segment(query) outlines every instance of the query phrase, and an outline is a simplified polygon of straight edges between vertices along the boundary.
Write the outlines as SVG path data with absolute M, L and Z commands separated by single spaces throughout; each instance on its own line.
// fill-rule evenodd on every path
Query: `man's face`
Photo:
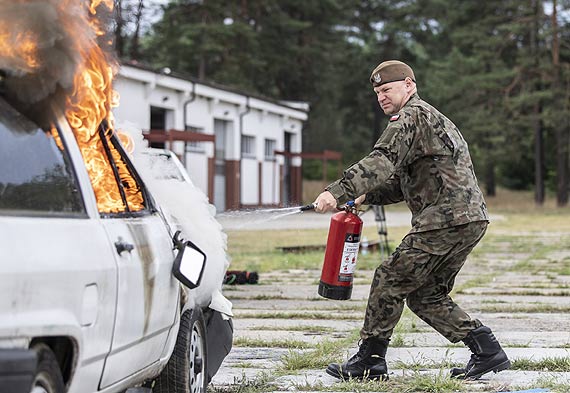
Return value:
M 404 105 L 412 94 L 413 84 L 410 78 L 406 78 L 406 80 L 387 83 L 374 88 L 375 94 L 376 92 L 378 102 L 385 114 L 389 115 L 397 113 Z

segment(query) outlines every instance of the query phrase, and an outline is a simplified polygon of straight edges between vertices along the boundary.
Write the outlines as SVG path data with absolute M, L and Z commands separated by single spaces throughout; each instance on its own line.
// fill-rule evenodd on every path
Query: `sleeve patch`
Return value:
M 391 122 L 396 121 L 400 118 L 400 114 L 396 114 L 391 116 L 389 121 Z

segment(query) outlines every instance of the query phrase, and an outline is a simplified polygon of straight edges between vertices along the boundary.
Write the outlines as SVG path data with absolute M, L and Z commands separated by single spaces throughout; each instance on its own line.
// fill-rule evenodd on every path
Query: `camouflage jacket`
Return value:
M 477 182 L 467 144 L 457 127 L 446 117 L 433 107 L 420 99 L 416 92 L 396 115 L 391 116 L 388 125 L 376 143 L 372 152 L 344 172 L 344 177 L 326 187 L 341 204 L 366 193 L 365 203 L 383 205 L 405 201 L 412 213 L 412 232 L 419 232 L 449 227 L 476 221 L 488 221 L 488 213 L 482 193 Z

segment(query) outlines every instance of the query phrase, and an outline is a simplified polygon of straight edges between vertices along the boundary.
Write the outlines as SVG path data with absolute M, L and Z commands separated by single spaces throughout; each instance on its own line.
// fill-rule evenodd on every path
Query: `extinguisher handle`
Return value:
M 351 211 L 355 209 L 355 202 L 354 200 L 350 200 L 346 202 L 346 204 L 340 207 L 337 206 L 337 210 L 341 211 L 345 211 L 347 212 Z

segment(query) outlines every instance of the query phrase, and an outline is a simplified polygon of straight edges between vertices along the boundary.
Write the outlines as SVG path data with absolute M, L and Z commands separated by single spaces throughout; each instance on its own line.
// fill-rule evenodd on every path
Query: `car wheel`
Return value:
M 184 313 L 181 317 L 180 326 L 175 347 L 173 353 L 166 366 L 153 385 L 153 393 L 205 393 L 208 382 L 207 377 L 207 359 L 206 332 L 204 318 L 200 309 L 195 309 Z
M 32 349 L 36 352 L 38 361 L 36 371 L 33 382 L 31 393 L 64 393 L 65 387 L 60 369 L 54 354 L 48 346 L 40 343 L 33 346 Z

